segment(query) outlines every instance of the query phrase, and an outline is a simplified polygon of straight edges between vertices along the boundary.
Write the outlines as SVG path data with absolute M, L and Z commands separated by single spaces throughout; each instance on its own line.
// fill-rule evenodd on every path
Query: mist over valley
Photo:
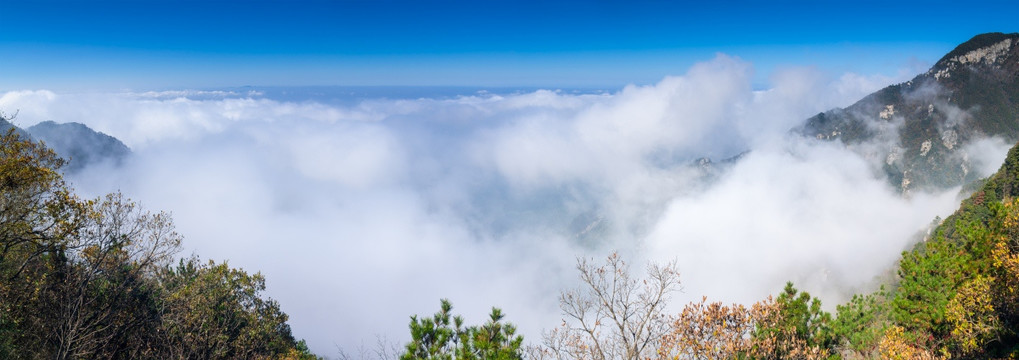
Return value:
M 631 263 L 678 260 L 683 290 L 672 302 L 680 305 L 707 295 L 718 301 L 748 303 L 772 294 L 790 280 L 830 304 L 845 302 L 851 294 L 875 288 L 888 274 L 900 252 L 909 248 L 936 217 L 946 217 L 959 205 L 961 184 L 903 195 L 881 170 L 885 158 L 853 146 L 791 132 L 811 115 L 850 104 L 896 79 L 848 74 L 833 79 L 806 67 L 773 74 L 769 89 L 755 90 L 751 84 L 752 63 L 722 55 L 655 83 L 609 91 L 436 89 L 372 88 L 295 88 L 107 93 L 58 93 L 47 91 L 10 91 L 0 96 L 0 105 L 19 111 L 15 124 L 26 128 L 50 120 L 81 123 L 124 142 L 132 151 L 119 163 L 98 163 L 67 173 L 75 189 L 91 196 L 118 190 L 149 207 L 171 211 L 189 251 L 267 275 L 268 293 L 288 311 L 295 333 L 320 352 L 338 345 L 351 349 L 380 335 L 402 343 L 407 314 L 427 313 L 439 298 L 451 298 L 464 314 L 484 314 L 494 298 L 530 338 L 558 323 L 557 292 L 576 285 L 573 267 L 576 257 L 600 258 L 618 250 Z M 997 169 L 1010 144 L 1000 137 L 976 137 L 961 145 L 974 178 L 985 177 Z M 887 133 L 866 145 L 879 150 L 899 147 L 895 118 L 865 113 L 867 121 L 891 123 Z
M 807 359 L 814 360 L 1019 358 L 1019 62 L 1019 40 L 1011 2 L 993 0 L 956 3 L 611 2 L 371 1 L 46 1 L 1 1 L 0 70 L 0 359 L 379 359 L 546 360 Z

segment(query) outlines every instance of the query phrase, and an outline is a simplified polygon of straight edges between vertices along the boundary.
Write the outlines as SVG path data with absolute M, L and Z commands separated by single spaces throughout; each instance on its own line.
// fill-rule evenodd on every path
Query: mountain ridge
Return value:
M 989 137 L 1000 137 L 1010 144 L 1019 140 L 1019 33 L 987 33 L 975 36 L 949 52 L 927 71 L 906 82 L 891 85 L 866 96 L 848 107 L 832 109 L 809 118 L 793 132 L 820 140 L 841 141 L 848 145 L 875 145 L 876 149 L 868 148 L 868 155 L 884 162 L 883 169 L 890 182 L 906 194 L 917 189 L 947 189 L 977 180 L 978 175 L 971 172 L 972 164 L 964 147 L 976 140 Z
M 12 128 L 21 136 L 36 141 L 40 141 L 67 161 L 63 169 L 69 173 L 78 172 L 90 165 L 107 162 L 118 165 L 131 153 L 130 149 L 117 138 L 94 130 L 83 124 L 74 122 L 66 123 L 57 123 L 53 121 L 47 120 L 26 128 L 19 127 L 0 117 L 0 130 L 5 132 Z

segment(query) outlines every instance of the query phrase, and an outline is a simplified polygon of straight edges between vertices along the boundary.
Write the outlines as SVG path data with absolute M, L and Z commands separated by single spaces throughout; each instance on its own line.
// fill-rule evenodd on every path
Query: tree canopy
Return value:
M 60 169 L 65 162 L 43 144 L 29 141 L 12 129 L 0 137 L 0 358 L 107 359 L 235 359 L 314 358 L 302 341 L 295 340 L 277 303 L 261 294 L 265 290 L 264 277 L 210 261 L 205 264 L 194 257 L 177 261 L 181 240 L 168 213 L 146 211 L 117 192 L 95 199 L 80 199 L 63 180 Z

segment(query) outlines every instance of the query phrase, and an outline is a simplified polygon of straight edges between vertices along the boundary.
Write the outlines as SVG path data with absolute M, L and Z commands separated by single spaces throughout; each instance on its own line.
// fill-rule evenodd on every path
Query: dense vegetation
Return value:
M 23 139 L 13 128 L 0 137 L 0 358 L 7 359 L 228 359 L 313 358 L 302 341 L 295 341 L 277 302 L 262 296 L 264 277 L 210 261 L 177 257 L 181 241 L 168 214 L 146 212 L 117 193 L 96 199 L 79 199 L 65 183 L 59 171 L 64 162 L 44 145 Z
M 928 353 L 933 357 L 958 358 L 1002 358 L 1019 356 L 1019 248 L 1019 168 L 1019 147 L 1013 147 L 999 172 L 985 182 L 983 186 L 964 202 L 957 212 L 945 220 L 930 239 L 903 255 L 898 272 L 899 284 L 889 303 L 892 327 L 901 328 L 902 340 L 916 351 Z

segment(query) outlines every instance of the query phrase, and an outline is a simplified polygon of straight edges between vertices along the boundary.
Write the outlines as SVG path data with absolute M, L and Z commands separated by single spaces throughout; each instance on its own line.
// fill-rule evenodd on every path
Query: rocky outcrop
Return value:
M 979 35 L 960 45 L 940 59 L 931 69 L 907 82 L 887 87 L 844 109 L 833 109 L 810 118 L 796 132 L 819 140 L 840 141 L 857 147 L 881 163 L 890 181 L 906 193 L 915 189 L 942 189 L 960 185 L 976 180 L 964 146 L 975 140 L 989 136 L 999 136 L 1010 142 L 1019 141 L 1019 34 L 988 33 Z

